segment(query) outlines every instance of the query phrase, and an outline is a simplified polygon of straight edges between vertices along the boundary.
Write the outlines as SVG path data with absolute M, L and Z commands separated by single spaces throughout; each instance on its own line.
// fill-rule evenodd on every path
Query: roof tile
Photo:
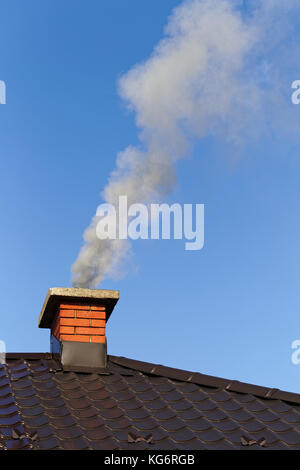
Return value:
M 38 444 L 39 449 L 43 449 L 47 450 L 56 449 L 60 448 L 58 440 L 54 437 L 48 437 L 50 438 L 42 439 L 40 440 Z
M 280 435 L 278 432 L 278 437 L 279 435 L 281 442 L 282 440 L 285 444 L 292 445 L 300 445 L 300 433 L 297 431 L 292 429 L 285 432 L 280 433 Z
M 78 438 L 74 438 L 61 441 L 61 445 L 63 449 L 68 450 L 83 450 L 88 449 L 89 446 L 88 441 L 81 437 L 76 437 Z

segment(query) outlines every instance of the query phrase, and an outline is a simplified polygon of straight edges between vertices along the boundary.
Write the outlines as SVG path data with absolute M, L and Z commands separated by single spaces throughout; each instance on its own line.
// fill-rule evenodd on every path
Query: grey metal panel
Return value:
M 88 372 L 92 371 L 101 373 L 105 373 L 107 366 L 107 343 L 90 343 L 67 341 L 62 340 L 61 343 L 61 363 L 64 370 L 69 370 L 81 372 Z
M 61 354 L 61 344 L 60 342 L 54 335 L 50 334 L 50 352 L 53 354 Z

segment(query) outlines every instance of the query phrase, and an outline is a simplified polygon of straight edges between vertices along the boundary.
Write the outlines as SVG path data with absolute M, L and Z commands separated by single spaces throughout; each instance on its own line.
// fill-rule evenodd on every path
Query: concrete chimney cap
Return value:
M 53 319 L 56 314 L 57 308 L 60 303 L 69 302 L 78 303 L 87 301 L 92 305 L 106 305 L 107 321 L 119 299 L 119 291 L 113 290 L 92 289 L 80 288 L 63 288 L 55 287 L 48 290 L 38 321 L 39 328 L 51 328 Z

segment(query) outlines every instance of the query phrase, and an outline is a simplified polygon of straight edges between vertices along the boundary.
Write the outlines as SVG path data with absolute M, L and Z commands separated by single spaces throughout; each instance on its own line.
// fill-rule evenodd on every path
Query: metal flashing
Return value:
M 89 372 L 102 373 L 107 371 L 107 343 L 90 343 L 67 341 L 61 341 L 61 356 L 60 360 L 64 371 Z

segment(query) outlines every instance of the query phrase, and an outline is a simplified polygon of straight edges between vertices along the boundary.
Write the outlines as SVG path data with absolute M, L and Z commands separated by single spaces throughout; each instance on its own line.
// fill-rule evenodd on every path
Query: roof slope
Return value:
M 300 449 L 300 395 L 203 375 L 113 356 L 109 357 L 109 375 L 88 374 L 62 371 L 58 362 L 49 354 L 8 354 L 6 365 L 0 365 L 0 449 L 99 449 L 112 450 L 117 449 L 186 450 L 209 449 Z

